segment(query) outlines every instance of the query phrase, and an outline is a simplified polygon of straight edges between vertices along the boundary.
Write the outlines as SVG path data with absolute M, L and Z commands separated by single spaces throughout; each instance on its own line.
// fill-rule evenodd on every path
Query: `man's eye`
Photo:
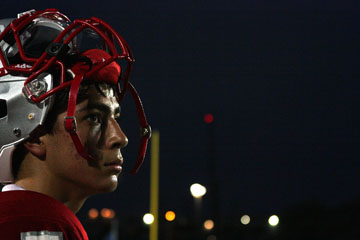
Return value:
M 86 118 L 87 120 L 94 124 L 100 124 L 102 123 L 102 119 L 100 115 L 98 114 L 89 114 Z

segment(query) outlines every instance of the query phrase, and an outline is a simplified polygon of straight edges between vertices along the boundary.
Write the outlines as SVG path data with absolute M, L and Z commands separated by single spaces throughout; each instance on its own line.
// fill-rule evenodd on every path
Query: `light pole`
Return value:
M 190 186 L 190 192 L 194 199 L 195 217 L 195 223 L 196 225 L 199 229 L 199 237 L 201 233 L 201 216 L 202 202 L 202 198 L 206 193 L 206 188 L 202 185 L 198 183 L 195 183 Z

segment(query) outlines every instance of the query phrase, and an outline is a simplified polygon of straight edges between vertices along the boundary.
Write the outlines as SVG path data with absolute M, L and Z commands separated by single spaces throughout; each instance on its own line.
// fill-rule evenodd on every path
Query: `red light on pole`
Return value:
M 212 114 L 208 113 L 209 114 L 205 114 L 204 118 L 204 122 L 208 124 L 212 123 L 214 120 L 214 118 Z

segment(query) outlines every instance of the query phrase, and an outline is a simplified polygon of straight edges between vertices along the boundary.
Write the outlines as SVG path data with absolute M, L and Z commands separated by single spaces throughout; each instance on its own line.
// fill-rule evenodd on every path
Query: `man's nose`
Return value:
M 123 132 L 121 128 L 115 119 L 111 118 L 109 121 L 107 129 L 106 146 L 109 149 L 118 148 L 122 148 L 126 147 L 128 143 L 128 139 L 124 132 Z

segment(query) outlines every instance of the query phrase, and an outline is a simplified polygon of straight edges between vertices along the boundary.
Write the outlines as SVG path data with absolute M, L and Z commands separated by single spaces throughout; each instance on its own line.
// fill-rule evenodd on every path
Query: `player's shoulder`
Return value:
M 9 191 L 0 193 L 0 229 L 10 231 L 17 234 L 30 234 L 30 236 L 49 234 L 55 235 L 60 233 L 63 237 L 58 239 L 72 239 L 75 235 L 76 239 L 87 239 L 86 233 L 81 224 L 73 212 L 62 203 L 55 199 L 46 195 L 40 193 L 29 191 Z M 38 238 L 30 238 L 34 240 Z
M 57 200 L 49 196 L 37 192 L 29 191 L 8 191 L 0 193 L 0 212 L 19 213 L 23 215 L 35 215 L 42 216 L 40 215 L 53 216 L 51 215 L 59 216 L 63 216 L 67 218 L 73 217 L 71 210 L 67 208 L 64 204 Z

